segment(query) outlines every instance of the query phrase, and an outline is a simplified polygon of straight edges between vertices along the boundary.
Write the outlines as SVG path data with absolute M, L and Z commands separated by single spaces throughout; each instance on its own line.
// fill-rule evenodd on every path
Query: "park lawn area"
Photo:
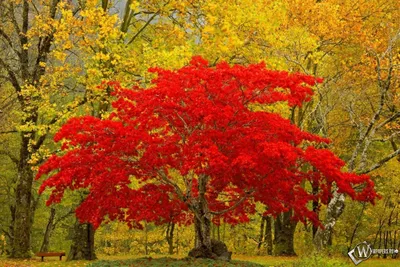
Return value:
M 100 256 L 98 260 L 94 261 L 78 261 L 66 262 L 64 258 L 61 262 L 57 257 L 51 257 L 42 262 L 40 258 L 33 258 L 29 260 L 12 260 L 5 258 L 0 258 L 0 266 L 14 267 L 37 267 L 65 267 L 84 267 L 82 266 L 91 267 L 109 267 L 113 266 L 126 267 L 147 267 L 145 266 L 164 267 L 170 266 L 173 267 L 182 267 L 193 266 L 206 267 L 210 266 L 215 267 L 232 267 L 236 266 L 247 267 L 258 267 L 262 265 L 256 263 L 237 260 L 233 260 L 230 262 L 220 261 L 216 261 L 205 259 L 199 259 L 166 257 L 159 255 L 161 256 L 143 257 L 124 256 L 102 257 Z
M 136 257 L 131 255 L 119 256 L 103 256 L 99 255 L 99 260 L 93 261 L 78 261 L 66 262 L 64 258 L 61 262 L 57 257 L 49 257 L 42 263 L 40 258 L 36 257 L 29 260 L 11 260 L 0 256 L 0 267 L 58 267 L 110 267 L 114 266 L 125 267 L 145 267 L 149 266 L 160 267 L 184 267 L 188 266 L 211 267 L 232 267 L 236 266 L 247 267 L 270 266 L 281 267 L 285 266 L 292 267 L 326 267 L 330 266 L 341 267 L 348 267 L 355 266 L 350 260 L 344 257 L 331 259 L 318 257 L 309 258 L 301 257 L 283 257 L 261 256 L 256 256 L 234 255 L 232 262 L 216 261 L 201 259 L 186 259 L 183 257 L 167 257 L 163 255 L 155 255 L 151 257 Z M 391 267 L 400 266 L 400 260 L 386 259 L 369 259 L 358 266 L 365 267 Z

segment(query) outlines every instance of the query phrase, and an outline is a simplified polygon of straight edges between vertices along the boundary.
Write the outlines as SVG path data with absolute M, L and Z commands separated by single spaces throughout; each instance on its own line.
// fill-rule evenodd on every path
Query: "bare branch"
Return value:
M 371 167 L 367 169 L 357 172 L 359 174 L 366 174 L 381 167 L 384 164 L 393 158 L 399 155 L 400 155 L 400 149 L 399 149 L 394 152 L 388 155 L 379 161 Z
M 0 58 L 0 66 L 2 66 L 7 72 L 9 76 L 9 79 L 13 86 L 17 92 L 21 92 L 21 88 L 17 78 L 17 75 L 15 73 L 7 63 L 3 61 L 4 60 Z
M 8 131 L 0 131 L 0 134 L 7 134 L 14 133 L 18 133 L 18 131 L 16 130 L 12 130 Z M 1 110 L 0 112 L 1 114 Z
M 376 128 L 378 129 L 382 127 L 391 122 L 392 122 L 398 118 L 400 118 L 400 112 L 398 112 L 392 115 L 392 116 L 388 118 L 384 121 L 378 125 L 377 126 Z
M 215 212 L 210 211 L 211 214 L 214 215 L 220 215 L 230 211 L 234 209 L 244 202 L 248 197 L 250 197 L 255 190 L 250 190 L 250 191 L 245 193 L 245 196 L 244 196 L 233 205 L 226 209 L 221 211 Z
M 127 44 L 129 45 L 130 44 L 138 37 L 141 33 L 155 18 L 160 12 L 161 11 L 160 9 L 155 13 L 153 15 L 145 24 L 131 39 Z
M 165 183 L 166 183 L 173 186 L 175 189 L 178 196 L 182 201 L 186 202 L 184 194 L 180 187 L 170 179 L 167 176 L 164 171 L 161 170 L 157 171 L 157 172 Z
M 394 138 L 398 135 L 400 135 L 400 131 L 396 131 L 398 132 L 395 132 L 388 137 L 387 138 L 375 139 L 371 140 L 374 142 L 381 142 L 383 143 L 389 141 L 393 141 L 393 137 Z M 397 150 L 396 148 L 395 150 Z
M 21 32 L 20 28 L 16 19 L 16 17 L 14 11 L 15 9 L 13 1 L 12 3 L 11 1 L 10 6 L 11 20 L 14 27 L 15 32 L 18 34 Z
M 56 225 L 64 220 L 74 213 L 74 211 L 72 208 L 69 212 L 60 217 L 54 222 L 53 227 L 57 226 Z
M 5 40 L 8 45 L 13 51 L 17 53 L 18 56 L 20 56 L 20 53 L 15 49 L 11 39 L 0 27 L 0 36 L 2 36 Z

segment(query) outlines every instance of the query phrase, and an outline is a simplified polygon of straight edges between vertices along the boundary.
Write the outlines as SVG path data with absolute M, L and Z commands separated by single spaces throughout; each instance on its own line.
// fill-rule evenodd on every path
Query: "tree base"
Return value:
M 81 224 L 78 219 L 75 224 L 74 229 L 71 247 L 67 257 L 67 261 L 78 260 L 93 260 L 97 259 L 94 248 L 94 230 L 92 225 L 88 223 Z
M 232 252 L 228 251 L 226 244 L 221 241 L 215 240 L 211 240 L 211 250 L 205 246 L 204 245 L 193 249 L 189 252 L 188 256 L 190 257 L 197 258 L 207 258 L 211 259 L 229 261 L 231 260 Z

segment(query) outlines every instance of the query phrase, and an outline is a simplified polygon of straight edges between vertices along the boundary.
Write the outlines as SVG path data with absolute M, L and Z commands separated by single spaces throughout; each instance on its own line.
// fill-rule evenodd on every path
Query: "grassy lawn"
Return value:
M 128 256 L 99 256 L 99 260 L 91 262 L 87 261 L 75 261 L 71 262 L 61 261 L 56 257 L 45 258 L 45 262 L 41 262 L 40 258 L 36 257 L 29 260 L 12 260 L 4 258 L 0 258 L 0 267 L 11 267 L 55 267 L 59 266 L 66 267 L 84 267 L 110 267 L 114 266 L 123 267 L 127 266 L 132 267 L 144 267 L 148 266 L 171 267 L 202 266 L 206 267 L 232 267 L 236 266 L 247 267 L 270 266 L 306 267 L 326 267 L 330 266 L 341 267 L 347 267 L 355 266 L 348 258 L 335 258 L 331 259 L 318 257 L 300 257 L 282 257 L 260 256 L 249 256 L 235 255 L 231 262 L 216 261 L 200 259 L 188 259 L 176 257 L 154 256 L 150 258 L 137 257 L 126 255 Z M 359 267 L 391 267 L 400 266 L 400 260 L 386 259 L 370 259 L 358 265 Z

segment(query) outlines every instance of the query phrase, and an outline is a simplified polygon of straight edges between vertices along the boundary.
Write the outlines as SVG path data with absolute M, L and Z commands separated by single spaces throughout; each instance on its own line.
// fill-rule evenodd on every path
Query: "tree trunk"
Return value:
M 40 252 L 48 252 L 49 250 L 49 248 L 50 238 L 54 229 L 54 222 L 56 211 L 54 207 L 53 206 L 50 210 L 50 215 L 47 226 L 45 232 L 42 244 L 40 250 Z
M 195 240 L 195 248 L 189 252 L 189 256 L 199 258 L 212 258 L 215 256 L 212 251 L 211 238 L 211 215 L 209 211 L 208 204 L 205 196 L 206 190 L 207 177 L 203 175 L 200 175 L 198 182 L 199 195 L 195 204 L 191 207 L 194 214 Z
M 24 136 L 22 137 L 22 146 L 20 152 L 20 160 L 18 170 L 19 181 L 16 190 L 16 204 L 14 230 L 14 237 L 11 258 L 31 258 L 30 247 L 31 221 L 31 201 L 32 197 L 31 193 L 33 180 L 34 176 L 31 167 L 28 163 L 30 153 L 28 149 L 29 143 L 29 138 Z
M 174 246 L 173 241 L 175 224 L 173 223 L 169 223 L 167 229 L 166 233 L 166 237 L 169 248 L 169 254 L 171 255 L 173 254 Z
M 362 218 L 366 205 L 365 201 L 363 204 L 363 206 L 361 212 L 357 220 L 357 222 L 352 232 L 351 239 L 350 237 L 350 242 L 348 248 L 348 252 L 350 251 L 353 245 L 353 242 L 356 235 L 358 229 L 361 224 Z
M 335 225 L 339 216 L 343 213 L 345 197 L 343 193 L 339 193 L 335 189 L 333 196 L 328 205 L 326 214 L 326 218 L 324 223 L 325 229 L 319 228 L 316 233 L 313 242 L 316 247 L 319 251 L 323 250 L 329 246 L 332 242 L 332 237 L 334 225 Z
M 146 257 L 148 254 L 149 256 L 148 245 L 148 227 L 147 222 L 143 223 L 145 224 L 144 230 L 145 238 L 144 247 Z
M 92 225 L 88 223 L 81 224 L 77 218 L 74 229 L 74 235 L 72 241 L 71 248 L 66 261 L 77 260 L 95 260 L 96 258 L 94 247 L 94 235 L 95 231 Z
M 261 218 L 260 229 L 260 233 L 259 237 L 258 244 L 257 248 L 258 250 L 257 254 L 260 255 L 261 251 L 260 250 L 264 241 L 264 232 L 265 218 L 263 215 Z
M 15 31 L 9 35 L 13 38 L 8 38 L 7 34 L 2 36 L 3 42 L 7 39 L 11 50 L 1 47 L 6 50 L 2 53 L 5 57 L 0 58 L 2 69 L 6 73 L 11 84 L 14 88 L 23 116 L 20 122 L 20 126 L 38 126 L 38 107 L 37 102 L 40 97 L 32 95 L 23 95 L 22 90 L 25 85 L 30 85 L 37 86 L 46 69 L 39 63 L 47 61 L 47 57 L 50 51 L 53 39 L 52 33 L 46 36 L 41 36 L 38 45 L 38 51 L 25 48 L 32 38 L 27 35 L 33 23 L 35 15 L 31 11 L 31 1 L 28 0 L 18 1 L 18 4 L 9 6 L 10 10 L 5 14 L 11 14 L 6 20 L 13 23 Z M 31 228 L 35 210 L 35 205 L 31 206 L 32 202 L 32 187 L 34 176 L 29 161 L 31 157 L 40 147 L 46 138 L 46 134 L 41 136 L 33 130 L 21 131 L 20 150 L 19 157 L 13 160 L 18 166 L 18 180 L 15 195 L 15 218 L 14 218 L 11 254 L 10 258 L 31 258 Z M 59 0 L 53 0 L 49 6 L 50 15 L 48 18 L 55 18 Z M 9 52 L 12 50 L 19 56 L 14 59 Z M 14 43 L 14 37 L 18 38 L 18 44 Z
M 388 245 L 389 231 L 385 231 L 384 234 L 384 249 L 388 249 Z M 385 259 L 387 258 L 387 254 L 383 254 L 383 258 Z
M 179 251 L 180 253 L 179 248 L 180 240 L 179 229 L 176 233 L 176 254 L 179 255 Z
M 195 220 L 195 224 L 196 243 L 195 245 L 197 249 L 201 247 L 207 250 L 211 253 L 211 215 L 208 208 L 208 204 L 205 196 L 206 190 L 207 177 L 201 176 L 199 179 L 199 194 L 196 213 Z
M 319 219 L 319 205 L 320 205 L 318 200 L 313 200 L 312 205 L 313 212 L 315 212 Z M 319 188 L 318 184 L 313 182 L 312 185 L 312 193 L 314 196 L 318 194 L 319 190 Z M 318 230 L 318 226 L 317 226 L 313 224 L 312 227 L 312 234 L 313 238 L 314 238 Z
M 6 236 L 8 241 L 6 245 L 6 254 L 10 256 L 12 255 L 12 252 L 14 247 L 13 242 L 14 244 L 14 233 L 15 219 L 15 215 L 16 209 L 15 205 L 10 205 L 9 207 L 10 211 L 11 219 L 10 223 L 9 228 L 8 234 Z
M 198 248 L 202 247 L 207 249 L 207 250 L 211 251 L 211 223 L 210 219 L 204 216 L 203 216 L 200 221 L 198 218 L 195 218 L 195 228 L 196 240 L 195 247 Z
M 272 219 L 270 216 L 266 216 L 265 218 L 266 222 L 265 235 L 265 241 L 267 253 L 267 255 L 272 255 L 273 249 L 272 232 Z
M 279 256 L 292 256 L 296 255 L 294 248 L 294 234 L 297 223 L 296 221 L 291 220 L 292 210 L 287 212 L 283 213 L 276 217 L 274 226 L 275 230 L 274 247 L 274 255 Z
M 210 212 L 205 194 L 206 194 L 206 188 L 208 177 L 204 175 L 199 175 L 198 182 L 198 196 L 190 205 L 190 210 L 194 213 L 195 241 L 195 247 L 188 253 L 189 257 L 200 258 L 207 258 L 230 261 L 231 259 L 232 252 L 229 252 L 226 245 L 223 242 L 215 240 L 211 240 L 211 212 Z
M 222 237 L 222 241 L 225 242 L 226 227 L 226 223 L 223 223 L 223 230 Z

